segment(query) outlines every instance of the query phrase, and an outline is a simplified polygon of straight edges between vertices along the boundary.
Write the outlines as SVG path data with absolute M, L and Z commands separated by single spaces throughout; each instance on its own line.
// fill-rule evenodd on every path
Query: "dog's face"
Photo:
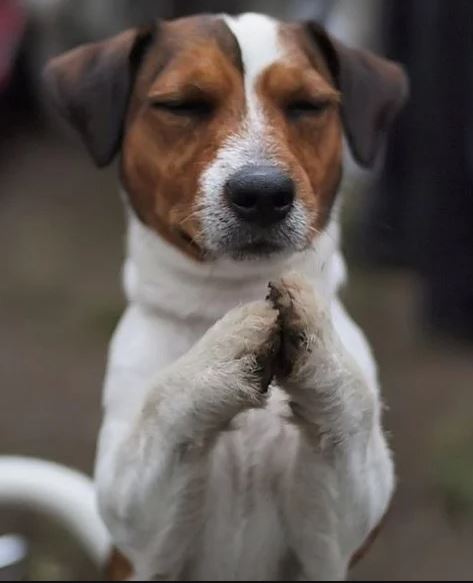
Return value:
M 45 76 L 63 113 L 80 132 L 99 166 L 106 164 L 121 150 L 121 177 L 132 206 L 139 219 L 191 255 L 199 258 L 224 255 L 237 258 L 303 250 L 326 225 L 341 176 L 342 135 L 344 129 L 354 156 L 363 165 L 371 165 L 386 130 L 408 91 L 405 76 L 397 64 L 343 46 L 314 24 L 284 24 L 264 16 L 249 14 L 238 17 L 200 16 L 159 23 L 147 31 L 130 30 L 106 42 L 84 46 L 52 61 Z

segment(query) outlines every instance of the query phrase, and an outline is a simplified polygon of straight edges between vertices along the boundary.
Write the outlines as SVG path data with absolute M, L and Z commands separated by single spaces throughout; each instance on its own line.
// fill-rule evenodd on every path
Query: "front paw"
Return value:
M 251 395 L 258 400 L 266 392 L 274 374 L 274 365 L 279 351 L 280 341 L 278 313 L 270 301 L 257 301 L 233 309 L 214 325 L 203 338 L 204 347 L 211 360 L 212 368 L 225 371 L 226 376 L 232 379 L 235 386 L 243 393 Z
M 279 313 L 279 318 L 281 329 L 281 343 L 278 361 L 277 375 L 281 377 L 287 377 L 302 370 L 314 349 L 324 343 L 330 330 L 330 321 L 327 307 L 322 299 L 318 297 L 312 286 L 301 276 L 295 273 L 291 273 L 277 281 L 269 283 L 269 291 L 268 298 Z

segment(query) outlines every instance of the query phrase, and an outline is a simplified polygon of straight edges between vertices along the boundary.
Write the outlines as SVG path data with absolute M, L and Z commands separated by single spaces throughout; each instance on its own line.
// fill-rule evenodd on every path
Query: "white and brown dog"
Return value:
M 129 304 L 112 340 L 105 385 L 105 414 L 98 447 L 96 478 L 100 509 L 120 561 L 134 579 L 189 580 L 341 580 L 386 511 L 393 489 L 393 466 L 381 426 L 381 407 L 374 362 L 363 334 L 346 313 L 337 294 L 346 274 L 340 251 L 336 196 L 342 175 L 343 129 L 355 159 L 364 167 L 372 164 L 390 123 L 406 97 L 408 83 L 399 65 L 340 44 L 315 24 L 284 24 L 260 14 L 236 16 L 200 16 L 159 23 L 146 30 L 129 30 L 105 42 L 84 46 L 51 61 L 45 79 L 59 108 L 82 136 L 97 165 L 106 165 L 120 153 L 120 175 L 128 212 L 128 252 L 123 275 Z

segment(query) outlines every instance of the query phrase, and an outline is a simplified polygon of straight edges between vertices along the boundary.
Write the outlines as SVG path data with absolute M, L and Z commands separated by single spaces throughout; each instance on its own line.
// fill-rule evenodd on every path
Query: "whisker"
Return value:
M 180 226 L 194 219 L 199 216 L 200 210 L 196 209 L 185 215 L 177 224 L 177 226 Z

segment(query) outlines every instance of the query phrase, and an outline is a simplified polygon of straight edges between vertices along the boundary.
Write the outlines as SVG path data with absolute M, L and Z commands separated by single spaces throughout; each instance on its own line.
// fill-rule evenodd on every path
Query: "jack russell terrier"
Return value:
M 124 284 L 129 304 L 114 335 L 110 349 L 104 396 L 105 415 L 99 439 L 95 481 L 101 514 L 114 547 L 108 578 L 144 580 L 341 580 L 372 536 L 388 507 L 394 486 L 393 465 L 381 426 L 381 405 L 374 361 L 365 338 L 337 297 L 346 271 L 340 251 L 337 196 L 342 174 L 343 131 L 356 162 L 371 167 L 389 126 L 407 95 L 407 80 L 400 66 L 370 53 L 345 47 L 314 23 L 282 23 L 262 15 L 246 14 L 236 17 L 207 15 L 161 22 L 145 30 L 129 30 L 109 40 L 77 48 L 51 61 L 45 79 L 56 104 L 82 137 L 97 165 L 105 166 L 119 153 L 121 182 L 128 216 L 128 250 L 124 270 Z

